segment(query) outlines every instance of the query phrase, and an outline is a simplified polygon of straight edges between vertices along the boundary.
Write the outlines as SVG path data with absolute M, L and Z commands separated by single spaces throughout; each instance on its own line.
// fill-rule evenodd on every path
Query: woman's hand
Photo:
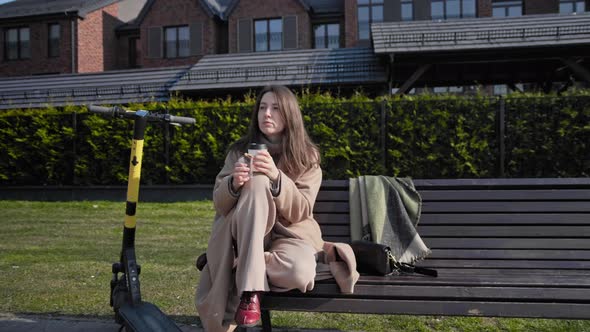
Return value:
M 262 150 L 257 153 L 254 157 L 253 161 L 253 165 L 254 171 L 260 172 L 264 174 L 273 182 L 277 181 L 279 177 L 279 171 L 272 158 L 268 151 Z
M 233 180 L 232 185 L 234 192 L 237 192 L 246 182 L 250 180 L 250 169 L 248 165 L 242 157 L 234 164 L 234 169 L 232 175 Z

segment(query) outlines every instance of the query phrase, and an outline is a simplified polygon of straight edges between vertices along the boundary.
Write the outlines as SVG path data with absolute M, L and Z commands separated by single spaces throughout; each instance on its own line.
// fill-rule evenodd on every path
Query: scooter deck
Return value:
M 156 306 L 148 302 L 143 302 L 138 306 L 132 306 L 128 304 L 123 305 L 118 311 L 123 320 L 126 330 L 131 331 L 145 332 L 152 331 L 162 331 L 181 332 L 182 330 Z

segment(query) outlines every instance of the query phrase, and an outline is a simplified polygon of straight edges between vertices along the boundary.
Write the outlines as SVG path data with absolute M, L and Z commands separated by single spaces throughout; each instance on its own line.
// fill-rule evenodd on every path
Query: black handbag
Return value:
M 357 266 L 357 270 L 359 273 L 363 273 L 382 276 L 403 273 L 417 273 L 437 277 L 437 270 L 420 267 L 414 265 L 397 261 L 389 247 L 385 245 L 363 240 L 359 240 L 351 242 L 351 246 L 355 255 Z

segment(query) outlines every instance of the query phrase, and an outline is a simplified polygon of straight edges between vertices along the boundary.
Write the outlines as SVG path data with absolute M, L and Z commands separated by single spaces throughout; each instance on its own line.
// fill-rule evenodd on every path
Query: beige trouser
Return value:
M 304 292 L 313 288 L 316 268 L 316 250 L 303 240 L 291 238 L 277 238 L 271 241 L 273 227 L 277 218 L 277 210 L 270 189 L 270 180 L 264 175 L 255 175 L 242 187 L 240 196 L 236 205 L 225 218 L 220 218 L 213 228 L 207 251 L 208 262 L 201 275 L 196 297 L 196 304 L 203 326 L 207 332 L 230 331 L 235 328 L 234 315 L 239 303 L 239 297 L 243 291 L 282 291 L 298 289 Z M 232 242 L 236 244 L 237 257 L 235 257 Z

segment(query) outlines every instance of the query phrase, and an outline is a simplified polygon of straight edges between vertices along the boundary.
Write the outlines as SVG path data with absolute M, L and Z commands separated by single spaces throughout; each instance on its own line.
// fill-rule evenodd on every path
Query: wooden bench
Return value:
M 590 178 L 571 178 L 567 179 L 500 179 L 414 180 L 415 185 L 423 197 L 423 210 L 418 230 L 426 244 L 432 249 L 431 255 L 417 265 L 436 269 L 440 275 L 436 278 L 415 274 L 383 277 L 361 276 L 352 295 L 342 295 L 333 280 L 317 282 L 313 291 L 304 294 L 298 291 L 283 293 L 268 293 L 262 300 L 263 331 L 271 331 L 270 310 L 321 312 L 507 317 L 528 317 L 574 319 L 590 319 Z M 313 213 L 321 226 L 326 241 L 350 242 L 348 180 L 336 180 L 323 182 Z

